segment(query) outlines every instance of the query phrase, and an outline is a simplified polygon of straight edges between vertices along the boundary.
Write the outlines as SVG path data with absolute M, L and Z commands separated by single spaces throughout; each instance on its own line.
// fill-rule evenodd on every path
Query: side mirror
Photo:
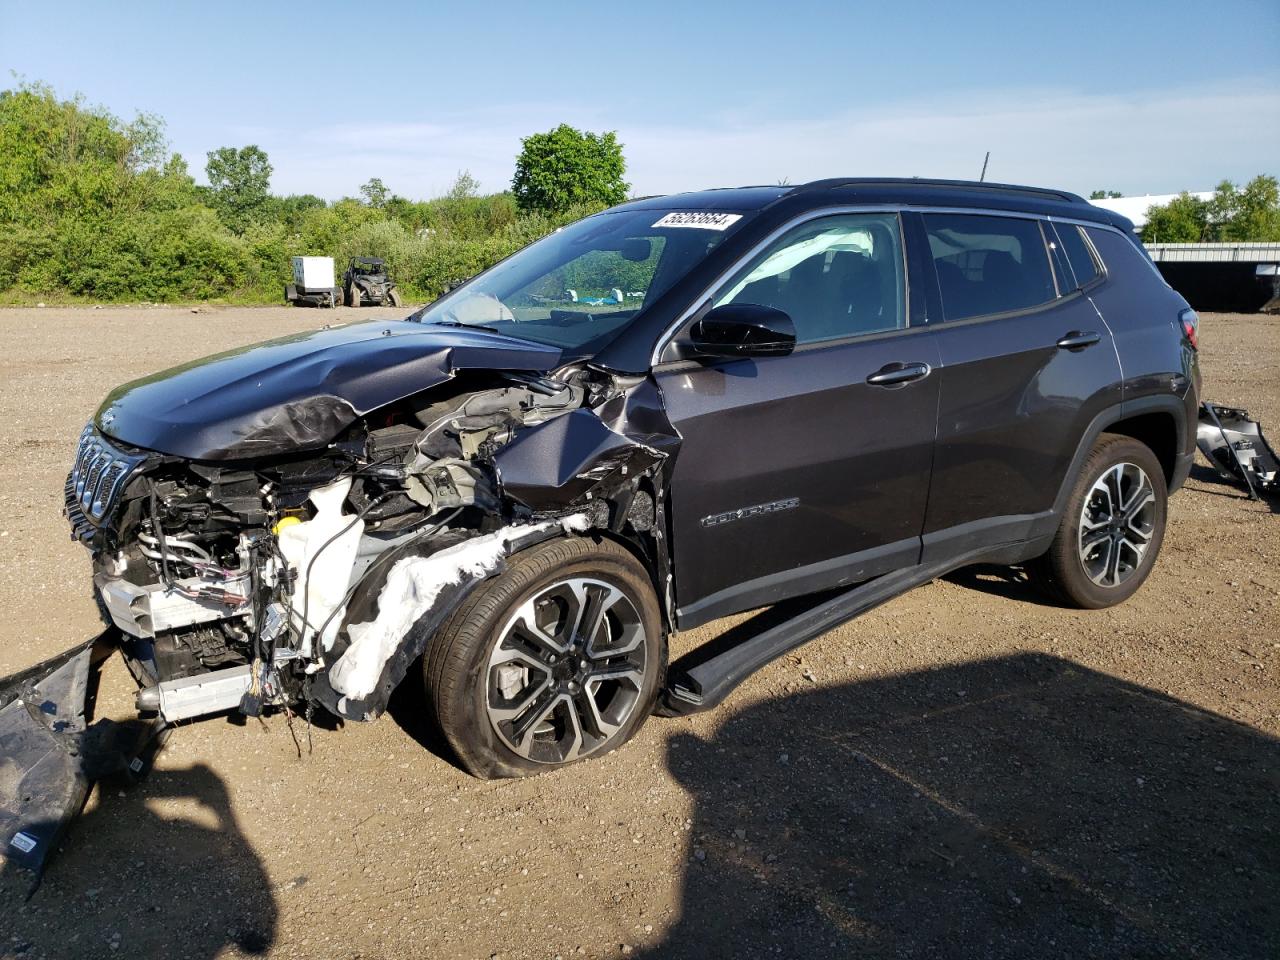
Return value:
M 694 349 L 699 355 L 735 358 L 761 356 L 783 356 L 792 353 L 796 342 L 794 326 L 787 313 L 772 307 L 745 303 L 722 305 L 711 310 L 691 328 L 690 335 Z

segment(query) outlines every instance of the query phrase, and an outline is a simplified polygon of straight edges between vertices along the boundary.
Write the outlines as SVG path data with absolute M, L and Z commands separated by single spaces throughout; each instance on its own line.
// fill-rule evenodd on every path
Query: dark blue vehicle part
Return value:
M 866 380 L 896 363 L 916 360 L 935 367 L 938 361 L 935 332 L 927 327 L 881 336 L 801 347 L 789 357 L 666 364 L 656 373 L 672 424 L 683 439 L 669 480 L 675 581 L 681 629 L 741 610 L 772 603 L 789 596 L 855 582 L 918 561 L 934 442 L 938 380 L 930 376 L 899 385 L 879 386 Z M 794 509 L 756 512 L 736 522 L 703 523 L 708 517 L 794 499 Z
M 582 506 L 590 500 L 604 501 L 679 449 L 680 438 L 668 420 L 656 384 L 646 377 L 592 409 L 582 408 L 519 433 L 514 440 L 495 454 L 494 463 L 502 493 L 538 513 L 555 513 Z
M 547 371 L 559 365 L 561 350 L 481 330 L 397 321 L 370 321 L 306 333 L 238 349 L 168 370 L 119 387 L 108 396 L 95 417 L 96 426 L 105 434 L 132 446 L 201 461 L 241 460 L 292 454 L 322 448 L 362 415 L 435 386 L 468 369 Z

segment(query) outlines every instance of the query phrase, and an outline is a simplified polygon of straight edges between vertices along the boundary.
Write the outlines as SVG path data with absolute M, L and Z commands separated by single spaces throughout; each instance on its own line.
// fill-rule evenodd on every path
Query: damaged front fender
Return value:
M 345 642 L 340 638 L 327 671 L 317 674 L 311 686 L 310 698 L 343 719 L 374 720 L 385 711 L 391 695 L 411 666 L 425 651 L 431 637 L 473 589 L 502 570 L 509 555 L 552 537 L 586 529 L 586 517 L 575 516 L 553 521 L 510 526 L 434 549 L 438 544 L 410 543 L 380 558 L 365 579 L 371 585 L 362 603 L 351 608 Z
M 493 457 L 501 493 L 539 513 L 562 511 L 607 498 L 629 486 L 676 451 L 680 439 L 666 417 L 656 385 L 646 377 L 592 409 L 582 408 L 521 433 Z

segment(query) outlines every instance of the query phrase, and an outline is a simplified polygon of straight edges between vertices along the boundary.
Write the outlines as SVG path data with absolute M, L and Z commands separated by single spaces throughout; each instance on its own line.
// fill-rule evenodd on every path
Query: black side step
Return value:
M 891 572 L 853 587 L 780 604 L 743 623 L 744 631 L 731 630 L 726 636 L 733 644 L 708 658 L 698 659 L 699 650 L 672 665 L 670 682 L 664 692 L 659 713 L 668 716 L 682 716 L 713 709 L 751 675 L 774 660 L 817 637 L 906 592 L 957 569 L 986 559 L 996 551 L 986 548 L 930 564 L 921 564 Z

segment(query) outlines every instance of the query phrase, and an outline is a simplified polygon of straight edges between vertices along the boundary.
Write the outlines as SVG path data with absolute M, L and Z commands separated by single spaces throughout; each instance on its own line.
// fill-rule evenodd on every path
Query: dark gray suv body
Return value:
M 1199 386 L 1195 313 L 1158 275 L 1126 220 L 1068 193 L 998 185 L 910 180 L 833 180 L 803 186 L 717 190 L 631 202 L 573 224 L 526 248 L 411 316 L 324 329 L 211 358 L 116 389 L 84 432 L 67 488 L 67 516 L 94 556 L 94 584 L 141 687 L 138 704 L 170 722 L 213 711 L 307 701 L 348 719 L 375 719 L 410 669 L 420 669 L 434 716 L 465 767 L 484 776 L 522 775 L 607 751 L 628 739 L 658 704 L 675 713 L 711 707 L 753 669 L 845 619 L 959 566 L 977 562 L 1022 564 L 1063 602 L 1098 608 L 1125 600 L 1151 571 L 1164 531 L 1167 493 L 1184 482 L 1194 450 Z M 750 636 L 731 635 L 667 670 L 667 635 L 717 617 L 777 604 L 773 625 Z

